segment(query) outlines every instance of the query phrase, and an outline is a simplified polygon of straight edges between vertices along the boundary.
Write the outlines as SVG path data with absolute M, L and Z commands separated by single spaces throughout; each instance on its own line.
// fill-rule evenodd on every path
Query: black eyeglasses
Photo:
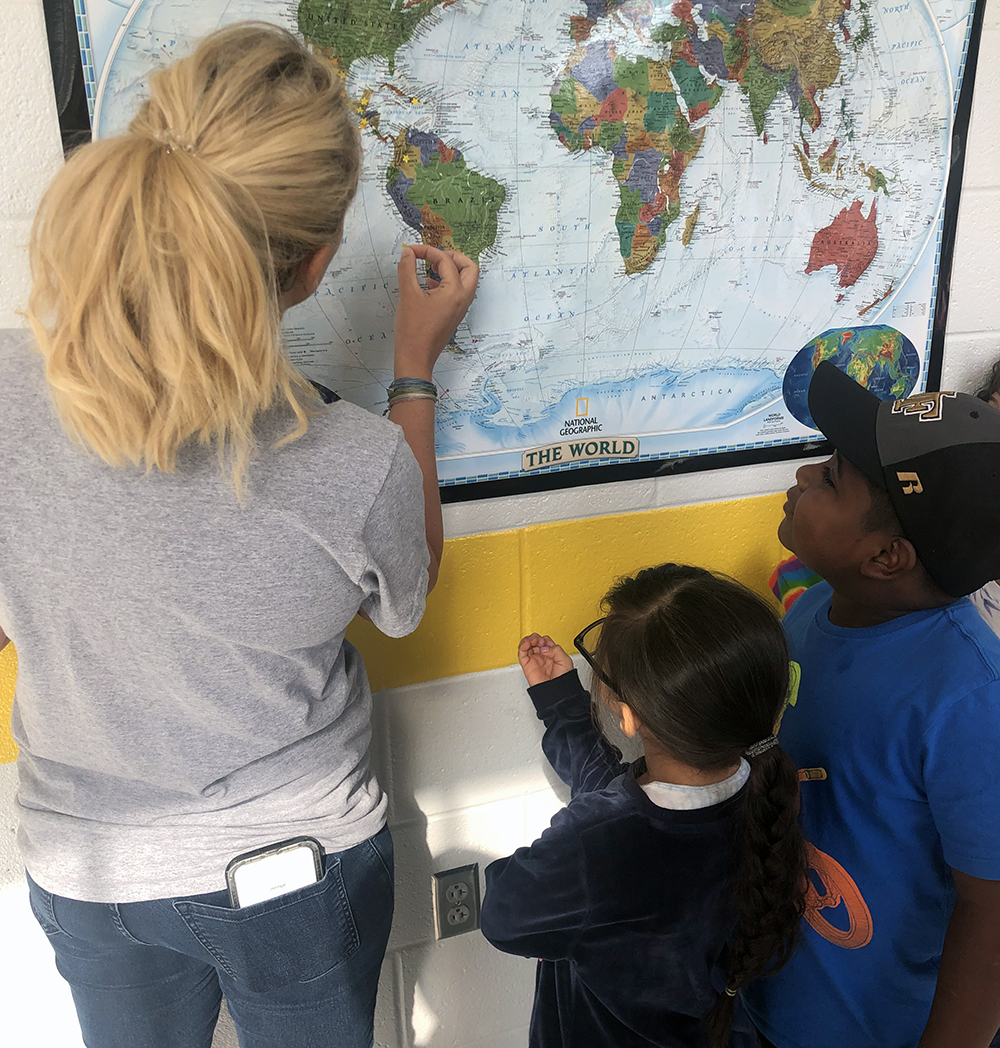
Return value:
M 594 673 L 608 688 L 617 693 L 616 686 L 597 664 L 594 654 L 586 645 L 586 638 L 606 621 L 606 617 L 602 617 L 589 625 L 574 638 L 574 646 L 584 658 Z

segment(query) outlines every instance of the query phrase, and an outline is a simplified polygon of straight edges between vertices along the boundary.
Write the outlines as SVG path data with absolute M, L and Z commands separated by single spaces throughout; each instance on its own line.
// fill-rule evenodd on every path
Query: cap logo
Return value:
M 918 416 L 919 422 L 932 422 L 941 420 L 943 408 L 943 398 L 957 398 L 957 392 L 927 392 L 893 402 L 891 414 L 902 414 L 908 416 Z
M 897 472 L 897 479 L 902 483 L 902 493 L 905 495 L 922 493 L 924 489 L 917 473 L 913 472 Z

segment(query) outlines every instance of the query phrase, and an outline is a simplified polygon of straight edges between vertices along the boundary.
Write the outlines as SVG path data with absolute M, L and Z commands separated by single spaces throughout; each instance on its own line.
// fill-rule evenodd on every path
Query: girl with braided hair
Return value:
M 535 843 L 489 865 L 481 926 L 488 940 L 505 952 L 540 958 L 530 1036 L 531 1048 L 752 1048 L 758 1040 L 738 996 L 745 984 L 782 966 L 794 948 L 806 895 L 806 845 L 798 826 L 798 771 L 773 734 L 789 692 L 790 667 L 782 627 L 765 602 L 737 582 L 698 568 L 665 563 L 617 581 L 602 603 L 606 614 L 576 637 L 575 644 L 594 672 L 594 708 L 567 653 L 546 634 L 525 636 L 517 652 L 538 715 L 545 725 L 542 749 L 559 775 L 572 788 L 572 799 Z M 643 748 L 643 756 L 629 765 L 596 727 L 602 705 Z

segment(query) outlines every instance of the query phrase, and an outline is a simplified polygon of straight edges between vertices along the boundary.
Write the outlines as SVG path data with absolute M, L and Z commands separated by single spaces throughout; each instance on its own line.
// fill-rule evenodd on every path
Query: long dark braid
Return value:
M 708 1018 L 711 1048 L 725 1048 L 729 1043 L 736 992 L 755 978 L 779 970 L 790 957 L 797 939 L 804 910 L 808 866 L 805 841 L 797 821 L 799 793 L 798 772 L 790 757 L 777 745 L 752 759 L 737 854 L 737 893 L 739 904 L 739 930 L 728 956 L 726 993 L 721 994 Z
M 594 657 L 616 689 L 608 698 L 629 705 L 652 737 L 673 757 L 705 772 L 732 768 L 752 745 L 770 736 L 784 705 L 789 679 L 788 653 L 781 624 L 764 600 L 734 581 L 696 567 L 664 564 L 618 581 L 603 601 L 607 614 Z M 750 774 L 734 843 L 739 926 L 728 955 L 727 986 L 708 1015 L 711 1048 L 724 1048 L 729 1044 L 736 992 L 756 977 L 775 971 L 790 958 L 804 910 L 807 865 L 805 841 L 798 826 L 799 790 L 797 768 L 776 744 L 750 759 Z

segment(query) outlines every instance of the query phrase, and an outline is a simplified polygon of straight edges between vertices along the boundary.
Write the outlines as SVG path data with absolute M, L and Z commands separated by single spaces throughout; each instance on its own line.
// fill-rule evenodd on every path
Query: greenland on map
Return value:
M 405 242 L 463 250 L 482 267 L 477 299 L 434 372 L 441 391 L 437 427 L 439 474 L 446 485 L 805 442 L 815 437 L 803 390 L 818 359 L 832 359 L 883 395 L 903 396 L 925 383 L 954 122 L 974 0 L 673 0 L 135 0 L 77 0 L 85 68 L 98 136 L 123 132 L 142 98 L 149 71 L 189 52 L 198 38 L 223 24 L 260 18 L 292 29 L 342 75 L 366 151 L 362 179 L 337 255 L 317 295 L 285 316 L 289 353 L 307 375 L 366 408 L 382 412 L 392 371 L 396 261 Z

